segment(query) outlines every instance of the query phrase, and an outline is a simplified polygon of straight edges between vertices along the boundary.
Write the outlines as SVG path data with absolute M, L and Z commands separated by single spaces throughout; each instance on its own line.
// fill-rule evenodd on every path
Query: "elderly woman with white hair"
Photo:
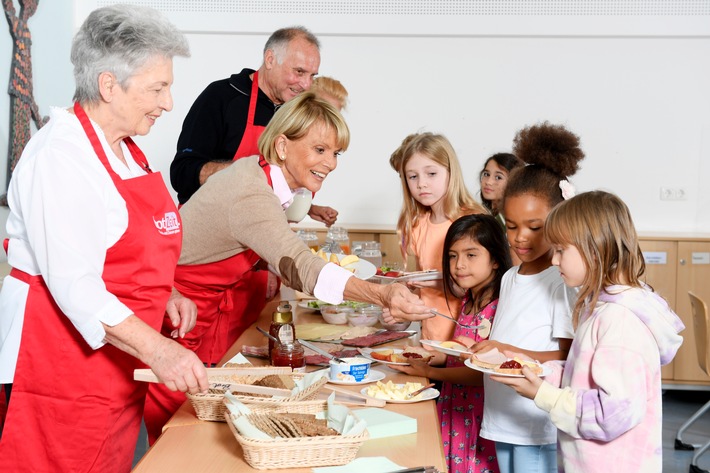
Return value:
M 172 57 L 189 55 L 188 43 L 176 28 L 154 10 L 133 6 L 113 6 L 92 11 L 73 40 L 71 57 L 76 75 L 75 104 L 69 109 L 53 108 L 49 123 L 33 136 L 16 168 L 9 187 L 8 260 L 13 269 L 4 282 L 0 296 L 0 380 L 10 392 L 7 417 L 0 445 L 0 471 L 80 471 L 121 472 L 130 471 L 147 386 L 133 381 L 133 369 L 148 365 L 171 390 L 206 392 L 208 385 L 205 368 L 196 355 L 158 332 L 166 311 L 175 327 L 174 336 L 184 336 L 196 323 L 196 306 L 173 289 L 174 270 L 180 253 L 182 236 L 181 219 L 159 173 L 152 172 L 146 158 L 130 137 L 147 134 L 162 113 L 171 110 Z

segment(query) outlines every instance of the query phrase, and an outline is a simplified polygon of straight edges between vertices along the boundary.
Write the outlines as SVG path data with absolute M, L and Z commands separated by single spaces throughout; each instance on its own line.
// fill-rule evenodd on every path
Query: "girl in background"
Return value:
M 460 305 L 459 322 L 470 325 L 483 325 L 484 329 L 472 329 L 456 326 L 452 337 L 466 337 L 477 343 L 487 338 L 497 308 L 501 279 L 511 265 L 508 244 L 500 225 L 493 216 L 485 215 L 469 215 L 457 219 L 450 227 L 445 238 L 442 264 L 444 276 L 444 290 L 450 294 L 455 284 L 466 292 Z M 435 367 L 422 363 L 412 362 L 411 366 L 390 365 L 393 369 L 443 382 L 440 396 L 437 401 L 438 413 L 441 424 L 443 444 L 449 473 L 498 473 L 494 443 L 478 436 L 483 410 L 483 400 L 482 373 L 468 369 L 458 357 L 447 356 L 446 367 Z
M 544 234 L 554 248 L 553 265 L 557 266 L 566 285 L 579 288 L 579 297 L 574 308 L 573 317 L 577 330 L 567 361 L 543 381 L 528 370 L 524 370 L 525 378 L 493 378 L 513 387 L 518 393 L 533 400 L 539 408 L 548 413 L 557 429 L 563 470 L 567 473 L 620 471 L 629 472 L 661 472 L 662 468 L 661 366 L 671 362 L 683 340 L 678 334 L 685 326 L 664 300 L 642 281 L 645 264 L 629 209 L 619 198 L 606 192 L 596 191 L 579 195 L 555 208 L 547 218 Z
M 578 162 L 585 156 L 579 147 L 579 138 L 563 127 L 545 123 L 520 130 L 514 141 L 514 154 L 527 164 L 512 171 L 504 195 L 504 210 L 509 244 L 522 262 L 504 275 L 501 286 L 499 306 L 489 339 L 474 345 L 472 352 L 485 352 L 496 346 L 500 351 L 507 350 L 521 352 L 534 359 L 545 361 L 565 359 L 574 334 L 571 316 L 571 302 L 575 294 L 568 295 L 558 271 L 552 265 L 552 247 L 543 234 L 545 220 L 550 211 L 569 194 L 570 184 L 566 179 L 578 170 Z M 556 430 L 545 413 L 536 408 L 533 402 L 519 396 L 507 386 L 491 381 L 489 376 L 484 376 L 484 385 L 486 396 L 481 434 L 485 438 L 495 441 L 499 467 L 502 473 L 535 471 L 556 473 Z
M 445 235 L 452 222 L 462 215 L 488 212 L 476 202 L 466 189 L 457 156 L 449 141 L 442 135 L 427 132 L 408 135 L 390 158 L 390 166 L 400 174 L 404 197 L 402 209 L 397 226 L 401 239 L 401 248 L 406 260 L 407 251 L 411 249 L 416 258 L 418 270 L 433 269 L 442 270 L 441 259 Z M 420 296 L 426 305 L 453 317 L 457 316 L 456 309 L 460 303 L 455 296 L 445 297 L 439 281 L 428 281 L 410 284 L 421 289 Z M 422 338 L 434 340 L 450 340 L 455 324 L 441 317 L 435 317 L 422 321 Z
M 497 153 L 487 159 L 480 174 L 481 200 L 484 206 L 495 216 L 500 220 L 502 225 L 506 224 L 501 214 L 503 197 L 510 172 L 514 169 L 525 164 L 514 155 L 509 153 Z

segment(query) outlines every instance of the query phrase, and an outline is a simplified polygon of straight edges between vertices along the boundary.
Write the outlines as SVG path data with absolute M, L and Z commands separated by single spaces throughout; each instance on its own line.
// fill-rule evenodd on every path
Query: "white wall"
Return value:
M 352 132 L 351 146 L 315 200 L 338 208 L 343 223 L 395 223 L 401 200 L 398 178 L 388 165 L 388 157 L 407 133 L 424 130 L 444 133 L 457 149 L 470 191 L 478 192 L 477 176 L 484 160 L 492 153 L 509 150 L 516 130 L 544 119 L 564 124 L 580 136 L 587 157 L 582 163 L 582 171 L 571 179 L 581 191 L 602 188 L 618 193 L 631 208 L 640 231 L 689 231 L 710 232 L 710 188 L 704 184 L 710 177 L 710 92 L 707 82 L 710 72 L 710 39 L 707 35 L 695 37 L 506 36 L 394 36 L 323 33 L 307 23 L 322 40 L 321 74 L 340 79 L 350 91 L 350 103 L 345 115 Z M 259 66 L 263 45 L 272 26 L 262 32 L 234 34 L 188 32 L 193 58 L 175 60 L 174 110 L 161 118 L 148 136 L 137 139 L 155 167 L 167 175 L 182 121 L 196 95 L 209 83 L 245 68 Z M 74 26 L 74 2 L 67 0 L 44 0 L 31 21 L 36 97 L 44 114 L 50 105 L 69 105 L 72 93 L 69 48 Z M 688 198 L 682 202 L 661 202 L 661 186 L 685 189 Z M 0 70 L 8 70 L 10 50 L 9 35 L 0 36 Z M 7 112 L 0 114 L 0 149 L 7 149 Z M 7 97 L 0 93 L 0 108 L 7 110 Z

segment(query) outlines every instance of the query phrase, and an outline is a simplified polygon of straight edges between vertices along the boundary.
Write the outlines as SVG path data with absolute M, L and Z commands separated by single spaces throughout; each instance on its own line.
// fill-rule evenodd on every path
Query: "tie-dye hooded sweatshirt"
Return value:
M 662 471 L 662 456 L 661 367 L 672 360 L 683 340 L 678 333 L 686 327 L 661 297 L 649 290 L 622 286 L 611 286 L 601 294 L 594 310 L 581 318 L 566 362 L 557 365 L 554 371 L 541 386 L 534 400 L 538 407 L 549 412 L 553 423 L 558 429 L 560 470 L 569 473 L 582 472 L 586 473 L 619 471 L 627 473 L 638 472 L 650 473 Z

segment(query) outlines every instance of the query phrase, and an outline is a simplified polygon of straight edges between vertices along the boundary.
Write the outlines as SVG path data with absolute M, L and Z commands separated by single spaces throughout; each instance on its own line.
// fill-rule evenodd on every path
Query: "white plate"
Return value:
M 420 402 L 437 398 L 440 394 L 439 390 L 432 388 L 430 388 L 422 392 L 420 398 L 411 400 L 396 400 L 376 398 L 371 396 L 367 395 L 367 388 L 364 388 L 359 392 L 363 395 L 369 398 L 374 399 L 384 400 L 388 403 L 396 403 L 400 404 L 413 403 Z M 404 384 L 395 384 L 399 387 L 404 387 Z
M 386 284 L 396 282 L 407 282 L 426 281 L 442 279 L 442 271 L 431 270 L 433 271 L 421 271 L 409 273 L 405 273 L 401 276 L 397 277 L 391 277 L 380 275 L 373 276 L 374 279 Z
M 462 354 L 471 354 L 471 352 L 464 350 L 458 350 L 453 348 L 443 347 L 439 344 L 444 343 L 440 341 L 426 340 L 420 340 L 421 344 L 432 348 L 437 351 L 447 354 L 447 355 L 458 356 Z
M 372 263 L 368 261 L 360 258 L 357 262 L 350 264 L 346 265 L 344 268 L 349 270 L 355 268 L 354 275 L 360 279 L 366 280 L 370 278 L 376 274 L 377 269 Z M 336 254 L 339 261 L 348 255 L 340 254 Z M 327 260 L 329 260 L 331 255 L 330 253 L 326 253 Z
M 472 369 L 488 374 L 505 377 L 524 377 L 524 375 L 513 374 L 503 373 L 499 373 L 492 369 L 484 368 L 474 364 L 468 358 L 464 363 L 466 366 Z M 543 370 L 541 374 L 537 375 L 542 378 L 552 373 L 552 368 L 545 365 L 541 365 Z
M 362 385 L 371 383 L 379 381 L 385 378 L 386 374 L 380 371 L 371 369 L 368 378 L 365 379 L 359 382 L 338 380 L 332 380 L 328 377 L 328 382 L 330 383 L 342 385 Z
M 384 348 L 357 348 L 363 356 L 373 361 L 388 365 L 409 365 L 409 363 L 403 362 L 394 362 L 379 360 L 371 356 L 371 351 L 388 350 L 393 350 L 394 353 L 402 353 L 404 349 Z

